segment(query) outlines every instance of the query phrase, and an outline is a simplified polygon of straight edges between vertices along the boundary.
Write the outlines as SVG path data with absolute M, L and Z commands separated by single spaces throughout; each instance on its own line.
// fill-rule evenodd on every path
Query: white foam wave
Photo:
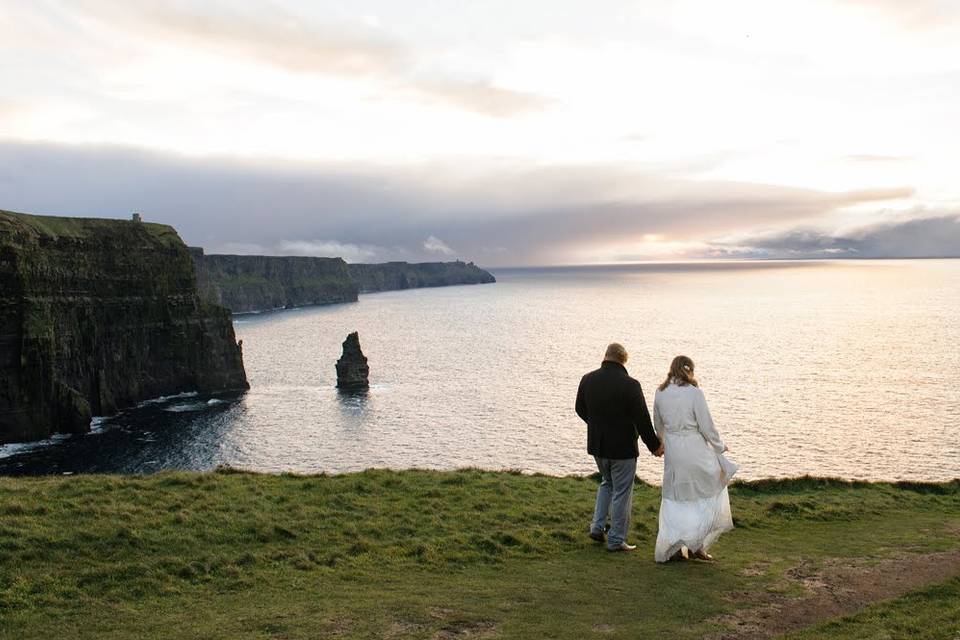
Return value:
M 140 402 L 136 407 L 141 407 L 156 404 L 161 404 L 169 401 L 198 396 L 199 392 L 195 391 L 191 391 L 165 396 L 161 396 Z
M 55 444 L 69 438 L 71 434 L 56 434 L 45 440 L 22 443 L 15 443 L 0 445 L 0 458 L 5 458 Z
M 163 408 L 163 411 L 176 413 L 201 411 L 207 408 L 208 404 L 205 402 L 193 402 L 189 403 L 184 403 L 174 404 Z

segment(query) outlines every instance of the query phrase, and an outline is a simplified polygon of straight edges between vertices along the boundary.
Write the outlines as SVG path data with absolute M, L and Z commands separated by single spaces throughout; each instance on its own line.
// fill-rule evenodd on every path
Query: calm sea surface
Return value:
M 0 446 L 0 473 L 151 472 L 166 469 L 208 469 L 221 465 L 273 472 L 345 472 L 372 467 L 517 469 L 555 474 L 585 474 L 595 470 L 585 451 L 585 427 L 571 410 L 580 376 L 598 365 L 606 343 L 621 340 L 632 354 L 627 369 L 642 383 L 650 403 L 673 355 L 691 355 L 719 428 L 746 478 L 816 474 L 851 478 L 938 480 L 960 477 L 960 260 L 726 263 L 495 271 L 498 284 L 393 292 L 362 296 L 359 303 L 240 316 L 235 321 L 252 389 L 240 398 L 185 396 L 153 402 L 98 423 L 94 433 L 31 446 Z M 357 329 L 370 364 L 372 388 L 366 396 L 343 396 L 336 391 L 334 365 L 346 334 Z M 643 455 L 637 473 L 648 481 L 659 481 L 661 460 Z

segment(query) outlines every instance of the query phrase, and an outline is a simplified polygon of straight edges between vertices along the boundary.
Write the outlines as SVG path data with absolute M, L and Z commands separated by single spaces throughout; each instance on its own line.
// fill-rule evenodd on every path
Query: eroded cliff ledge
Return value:
M 202 301 L 197 289 L 194 260 L 174 229 L 165 225 L 113 220 L 36 216 L 0 211 L 0 443 L 41 439 L 57 432 L 82 432 L 89 429 L 91 415 L 108 415 L 145 399 L 186 391 L 215 392 L 248 388 L 228 309 Z
M 204 249 L 191 247 L 197 270 L 198 287 L 205 300 L 223 305 L 236 313 L 358 301 L 358 293 L 365 293 L 425 287 L 489 283 L 496 282 L 491 274 L 473 264 L 460 261 L 441 263 L 418 263 L 394 262 L 379 264 L 347 264 L 340 258 L 204 254 Z

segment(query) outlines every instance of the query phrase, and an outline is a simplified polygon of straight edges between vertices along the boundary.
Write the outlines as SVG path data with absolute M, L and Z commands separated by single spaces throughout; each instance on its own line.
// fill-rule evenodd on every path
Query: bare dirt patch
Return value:
M 495 623 L 487 621 L 476 622 L 452 624 L 442 629 L 433 636 L 434 640 L 474 639 L 487 638 L 492 638 L 498 635 L 498 629 Z
M 755 577 L 765 574 L 772 564 L 772 562 L 766 560 L 762 560 L 753 563 L 742 570 L 741 573 L 746 576 Z
M 922 554 L 904 554 L 874 562 L 850 560 L 831 560 L 819 569 L 805 561 L 785 573 L 787 583 L 802 586 L 805 594 L 796 598 L 775 594 L 767 594 L 754 601 L 758 606 L 721 617 L 716 621 L 732 629 L 714 636 L 715 640 L 757 640 L 774 637 L 838 617 L 852 614 L 880 601 L 897 597 L 924 587 L 942 582 L 960 574 L 960 549 L 947 552 Z
M 487 620 L 472 621 L 460 620 L 449 620 L 455 616 L 455 610 L 443 607 L 432 607 L 427 611 L 431 617 L 445 622 L 444 626 L 432 636 L 432 640 L 475 640 L 491 638 L 499 636 L 499 627 L 495 622 Z
M 394 621 L 386 633 L 384 637 L 389 640 L 396 638 L 406 638 L 422 630 L 422 626 L 411 622 L 403 621 Z

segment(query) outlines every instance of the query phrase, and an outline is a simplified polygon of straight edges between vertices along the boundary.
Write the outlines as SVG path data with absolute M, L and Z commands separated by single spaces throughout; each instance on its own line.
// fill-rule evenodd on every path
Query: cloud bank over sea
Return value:
M 134 210 L 177 227 L 188 242 L 215 251 L 293 255 L 340 255 L 351 261 L 471 259 L 485 266 L 717 258 L 954 256 L 960 196 L 953 169 L 960 161 L 960 82 L 960 8 L 937 0 L 821 0 L 788 4 L 752 0 L 671 2 L 496 0 L 457 7 L 432 2 L 276 0 L 132 3 L 119 0 L 51 0 L 37 4 L 0 0 L 0 52 L 7 64 L 0 66 L 0 208 L 50 214 L 126 217 Z
M 136 210 L 147 219 L 174 225 L 187 242 L 214 252 L 289 255 L 339 255 L 351 262 L 464 258 L 491 265 L 560 263 L 581 251 L 582 261 L 590 262 L 590 247 L 624 247 L 607 255 L 607 260 L 642 260 L 646 256 L 628 254 L 635 238 L 670 238 L 689 257 L 791 257 L 802 256 L 957 255 L 955 215 L 871 226 L 846 238 L 800 229 L 850 205 L 874 207 L 912 195 L 909 187 L 841 192 L 826 192 L 782 186 L 678 178 L 670 173 L 595 166 L 525 167 L 508 163 L 464 171 L 441 166 L 377 167 L 304 163 L 271 164 L 223 159 L 197 159 L 112 147 L 0 143 L 0 201 L 9 209 L 53 214 L 126 218 Z M 788 227 L 786 232 L 737 237 L 731 235 L 757 227 Z

